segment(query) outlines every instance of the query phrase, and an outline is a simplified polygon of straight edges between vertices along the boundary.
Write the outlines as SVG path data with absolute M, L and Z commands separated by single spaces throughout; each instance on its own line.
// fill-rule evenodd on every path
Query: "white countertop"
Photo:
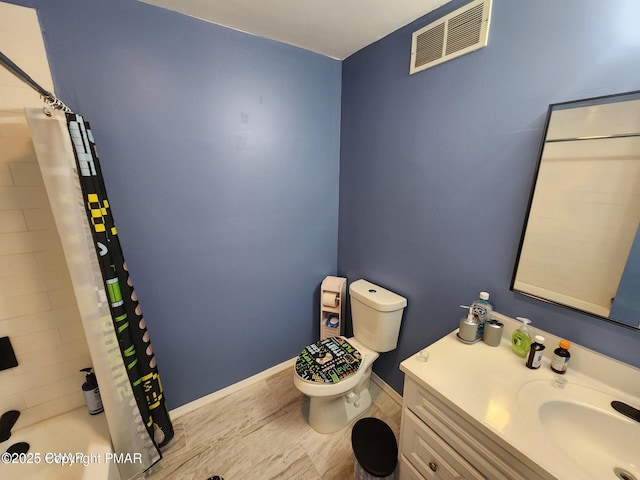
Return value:
M 544 335 L 547 339 L 542 366 L 535 371 L 525 367 L 525 360 L 513 353 L 510 340 L 512 331 L 519 323 L 507 317 L 495 314 L 505 325 L 501 344 L 495 348 L 481 341 L 472 345 L 465 345 L 457 339 L 456 330 L 424 349 L 429 355 L 427 362 L 421 361 L 419 352 L 400 364 L 400 369 L 420 385 L 437 396 L 478 426 L 485 427 L 490 436 L 512 453 L 530 460 L 544 470 L 549 478 L 566 479 L 603 479 L 583 470 L 581 466 L 558 449 L 535 429 L 531 428 L 533 420 L 524 410 L 518 398 L 521 387 L 533 381 L 547 381 L 546 386 L 553 382 L 555 373 L 549 368 L 550 359 L 558 343 L 557 337 L 536 329 L 532 332 Z M 610 394 L 637 407 L 640 403 L 640 369 L 619 362 L 577 345 L 571 345 L 572 358 L 568 370 L 564 377 L 567 381 L 566 392 L 570 391 L 571 385 L 588 387 Z M 555 394 L 562 395 L 563 389 L 553 388 Z M 638 445 L 638 463 L 640 466 L 640 445 Z M 611 471 L 610 478 L 616 478 Z

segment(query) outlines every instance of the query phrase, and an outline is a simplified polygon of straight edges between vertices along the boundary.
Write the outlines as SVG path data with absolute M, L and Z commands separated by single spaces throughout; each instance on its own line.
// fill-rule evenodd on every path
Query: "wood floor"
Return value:
M 333 434 L 318 434 L 307 423 L 308 401 L 293 385 L 293 369 L 288 369 L 183 415 L 174 421 L 175 438 L 172 444 L 163 454 L 163 459 L 150 470 L 147 478 L 151 480 L 205 480 L 214 475 L 220 475 L 226 480 L 344 480 L 353 478 L 353 460 L 350 440 L 351 425 Z M 374 403 L 366 415 L 383 419 L 399 437 L 401 406 L 372 381 L 370 389 Z

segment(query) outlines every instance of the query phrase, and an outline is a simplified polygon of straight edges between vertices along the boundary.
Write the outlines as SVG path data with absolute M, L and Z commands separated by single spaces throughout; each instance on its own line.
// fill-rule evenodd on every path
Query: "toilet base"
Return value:
M 320 433 L 333 433 L 345 427 L 366 413 L 372 404 L 372 398 L 369 390 L 370 374 L 370 370 L 356 387 L 345 394 L 338 395 L 334 397 L 310 397 L 308 423 L 315 430 Z

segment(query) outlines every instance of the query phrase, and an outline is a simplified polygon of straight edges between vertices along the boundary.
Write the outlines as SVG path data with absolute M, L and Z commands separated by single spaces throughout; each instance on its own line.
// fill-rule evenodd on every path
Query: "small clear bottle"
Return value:
M 561 340 L 559 343 L 559 347 L 555 349 L 550 366 L 552 370 L 556 373 L 561 374 L 565 374 L 567 370 L 571 355 L 569 351 L 570 346 L 570 342 L 566 340 Z
M 531 345 L 527 361 L 526 366 L 531 369 L 538 369 L 541 365 L 543 354 L 545 347 L 544 343 L 546 339 L 540 335 L 534 335 L 534 341 Z

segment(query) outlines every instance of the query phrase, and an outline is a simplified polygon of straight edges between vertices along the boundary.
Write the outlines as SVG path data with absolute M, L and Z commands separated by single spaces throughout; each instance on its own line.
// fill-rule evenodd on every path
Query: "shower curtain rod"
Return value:
M 57 110 L 61 110 L 65 112 L 71 112 L 71 109 L 67 106 L 59 99 L 54 95 L 43 88 L 25 72 L 1 51 L 0 52 L 0 62 L 6 69 L 39 93 L 42 99 L 52 108 Z

